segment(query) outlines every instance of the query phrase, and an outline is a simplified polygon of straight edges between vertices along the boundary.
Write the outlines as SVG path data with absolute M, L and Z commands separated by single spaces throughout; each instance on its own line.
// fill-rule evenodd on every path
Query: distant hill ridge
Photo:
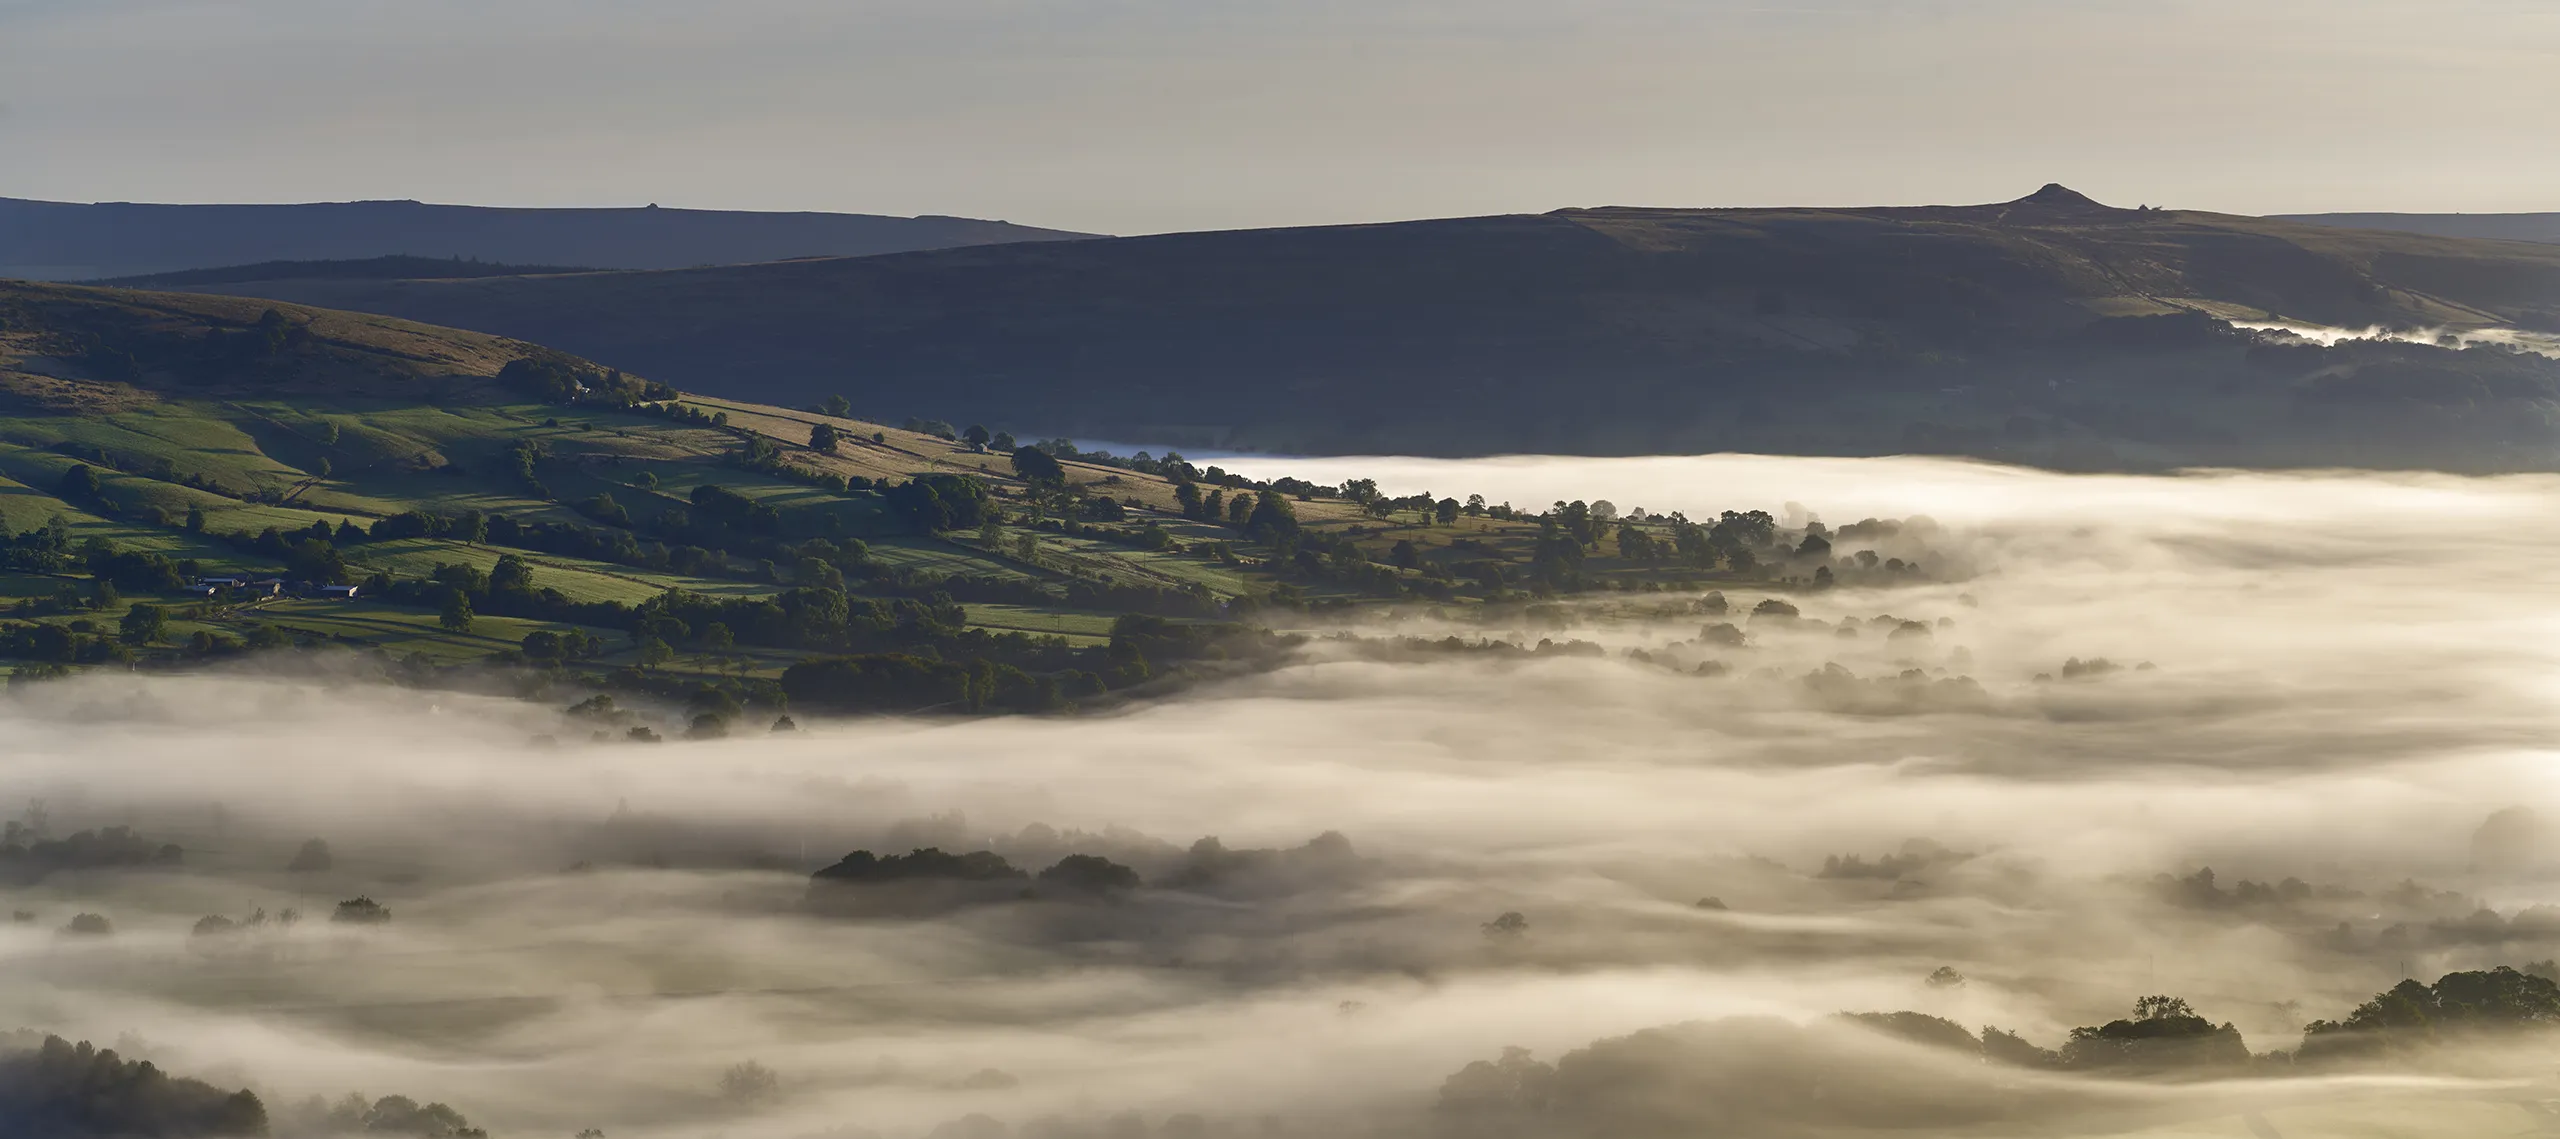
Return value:
M 354 260 L 274 261 L 122 277 L 80 283 L 133 288 L 187 288 L 285 280 L 428 280 L 499 276 L 536 275 L 597 271 L 592 267 L 507 264 L 487 261 L 396 255 Z
M 2392 231 L 2456 238 L 2560 243 L 2560 212 L 2451 214 L 2373 212 L 2277 215 L 2280 219 L 2329 226 Z
M 958 217 L 723 211 L 647 207 L 584 209 L 509 208 L 384 201 L 258 205 L 80 204 L 0 198 L 0 277 L 54 280 L 117 278 L 276 261 L 360 260 L 383 257 L 461 258 L 520 265 L 575 265 L 617 269 L 656 269 L 828 256 L 855 256 L 1013 242 L 1067 240 L 1091 235 Z

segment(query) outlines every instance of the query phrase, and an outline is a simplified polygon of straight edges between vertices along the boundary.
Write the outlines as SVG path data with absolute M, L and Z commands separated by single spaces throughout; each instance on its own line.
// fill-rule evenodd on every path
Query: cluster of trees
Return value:
M 966 475 L 927 473 L 885 490 L 882 494 L 890 513 L 920 533 L 976 529 L 990 517 L 990 498 L 984 482 Z
M 954 855 L 933 846 L 898 855 L 881 856 L 859 849 L 812 875 L 806 904 L 820 912 L 850 915 L 908 913 L 1033 897 L 1060 899 L 1095 899 L 1139 888 L 1143 884 L 1136 870 L 1096 854 L 1068 854 L 1034 876 L 993 851 L 981 850 Z
M 273 1115 L 249 1089 L 227 1091 L 196 1079 L 170 1075 L 148 1060 L 128 1059 L 113 1050 L 20 1031 L 0 1038 L 0 1134 L 48 1139 L 229 1139 L 236 1137 L 404 1136 L 413 1139 L 488 1139 L 455 1108 L 394 1095 L 371 1099 L 353 1093 L 333 1103 L 317 1097 Z
M 45 838 L 26 825 L 12 820 L 0 842 L 0 881 L 21 885 L 36 882 L 51 874 L 63 871 L 173 866 L 183 862 L 184 852 L 178 845 L 150 842 L 123 825 L 80 831 L 59 839 Z
M 1517 1047 L 1465 1067 L 1442 1083 L 1437 1111 L 1474 1134 L 1794 1133 L 1801 1128 L 1932 1125 L 1986 1128 L 2017 1122 L 2036 1106 L 1998 1071 L 2020 1068 L 2111 1076 L 2223 1077 L 2318 1072 L 2338 1063 L 2409 1062 L 2438 1047 L 2560 1028 L 2560 986 L 2548 978 L 2503 968 L 2447 974 L 2431 985 L 2410 979 L 2360 1005 L 2341 1021 L 2313 1021 L 2295 1051 L 2252 1055 L 2234 1025 L 2214 1022 L 2174 995 L 2145 996 L 2124 1017 L 2072 1030 L 2060 1048 L 2046 1049 L 1993 1026 L 1976 1033 L 1952 1021 L 1918 1012 L 1845 1013 L 1826 1024 L 1802 1025 L 1762 1017 L 1690 1022 L 1593 1042 L 1549 1066 Z M 1964 1056 L 1982 1069 L 1917 1068 L 1877 1049 L 1887 1039 Z M 1932 984 L 1961 983 L 1951 970 L 1941 970 Z
M 496 377 L 502 386 L 540 402 L 559 405 L 589 405 L 619 408 L 675 399 L 678 394 L 670 385 L 626 376 L 617 369 L 600 372 L 582 362 L 560 355 L 518 358 L 503 366 Z
M 113 1051 L 48 1035 L 32 1046 L 21 1036 L 0 1049 L 0 1129 L 9 1134 L 52 1139 L 131 1139 L 140 1135 L 178 1139 L 267 1135 L 269 1121 L 264 1106 L 250 1090 L 226 1091 L 194 1079 L 170 1076 L 148 1061 L 126 1060 Z
M 984 657 L 959 663 L 911 653 L 892 652 L 825 657 L 797 662 L 785 669 L 779 683 L 794 707 L 846 714 L 930 712 L 1047 711 L 1071 707 L 1076 700 L 1100 694 L 1109 688 L 1103 675 L 1077 668 L 1034 674 L 1014 664 Z
M 472 1126 L 462 1113 L 443 1103 L 433 1102 L 422 1104 L 406 1096 L 394 1095 L 371 1099 L 352 1093 L 333 1103 L 316 1098 L 277 1113 L 276 1132 L 284 1137 L 370 1135 L 407 1137 L 411 1139 L 487 1139 L 487 1131 Z
M 1300 640 L 1237 624 L 1178 621 L 1132 612 L 1116 619 L 1110 643 L 1100 650 L 1070 650 L 1056 644 L 1036 656 L 975 652 L 965 636 L 957 646 L 969 659 L 947 660 L 914 652 L 865 653 L 800 661 L 786 669 L 779 683 L 793 707 L 849 714 L 895 713 L 920 711 L 1025 712 L 1065 709 L 1080 700 L 1145 683 L 1168 666 L 1197 661 L 1271 661 L 1298 644 Z
M 323 343 L 304 322 L 293 321 L 278 310 L 268 308 L 253 322 L 243 327 L 209 316 L 200 332 L 150 327 L 134 316 L 101 308 L 78 314 L 66 308 L 50 314 L 51 322 L 81 345 L 75 355 L 92 377 L 113 382 L 137 382 L 153 371 L 167 372 L 185 380 L 203 383 L 249 378 L 286 367 Z

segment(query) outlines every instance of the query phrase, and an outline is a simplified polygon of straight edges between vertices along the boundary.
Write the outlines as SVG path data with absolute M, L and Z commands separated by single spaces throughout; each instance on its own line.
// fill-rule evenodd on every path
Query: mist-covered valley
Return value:
M 105 673 L 13 688 L 5 704 L 0 1023 L 31 1035 L 0 1077 L 0 1103 L 37 1102 L 56 1083 L 135 1081 L 58 1035 L 205 1085 L 153 1092 L 170 1117 L 260 1119 L 271 1134 L 804 1137 L 2509 1134 L 2549 1117 L 2560 1004 L 2560 815 L 2551 775 L 2560 479 L 2333 473 L 2071 476 L 1948 461 L 1712 458 L 1256 461 L 1256 473 L 1515 500 L 1603 498 L 1659 513 L 1767 510 L 1788 543 L 1821 536 L 1843 568 L 1831 582 L 1582 593 L 1488 605 L 1265 613 L 1300 637 L 1282 663 L 1200 682 L 1174 697 L 1058 715 L 829 719 L 681 741 L 682 709 L 538 702 L 379 685 L 322 656 L 176 676 Z

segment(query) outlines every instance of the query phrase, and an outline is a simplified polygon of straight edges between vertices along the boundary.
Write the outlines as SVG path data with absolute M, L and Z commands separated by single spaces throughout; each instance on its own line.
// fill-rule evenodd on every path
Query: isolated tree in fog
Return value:
M 327 872 L 334 864 L 334 858 L 327 841 L 317 838 L 306 840 L 286 868 L 289 872 L 300 873 Z
M 339 902 L 332 915 L 332 921 L 355 924 L 379 924 L 389 922 L 392 913 L 385 907 L 365 895 L 352 899 Z
M 751 1060 L 733 1066 L 724 1073 L 719 1082 L 719 1090 L 722 1098 L 739 1105 L 748 1106 L 761 1105 L 777 1098 L 780 1092 L 780 1080 L 775 1071 Z
M 837 454 L 840 446 L 840 434 L 832 424 L 819 423 L 812 428 L 808 445 L 814 450 L 828 454 Z

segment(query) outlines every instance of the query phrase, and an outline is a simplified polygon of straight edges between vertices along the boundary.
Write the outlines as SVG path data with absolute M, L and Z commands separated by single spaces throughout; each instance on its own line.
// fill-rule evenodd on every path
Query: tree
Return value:
M 1018 445 L 1014 436 L 1010 432 L 998 431 L 988 443 L 991 449 L 1007 452 L 1013 451 Z
M 1284 495 L 1272 490 L 1260 491 L 1244 523 L 1248 535 L 1266 540 L 1275 540 L 1296 534 L 1299 528 L 1293 507 Z
M 1493 920 L 1482 925 L 1481 929 L 1487 939 L 1497 944 L 1515 943 L 1526 936 L 1530 924 L 1523 914 L 1515 911 L 1503 913 Z
M 967 476 L 943 473 L 930 473 L 917 476 L 884 492 L 883 496 L 891 513 L 904 519 L 919 532 L 934 532 L 959 529 L 975 530 L 987 515 L 989 499 L 985 485 Z
M 1049 453 L 1035 447 L 1025 446 L 1014 449 L 1011 455 L 1011 462 L 1017 476 L 1028 482 L 1043 485 L 1063 485 L 1066 475 L 1062 465 Z
M 766 1103 L 777 1097 L 780 1091 L 780 1079 L 774 1071 L 751 1060 L 733 1066 L 724 1073 L 719 1083 L 721 1097 L 739 1105 L 751 1106 Z
M 1462 508 L 1460 503 L 1455 498 L 1442 498 L 1433 506 L 1437 521 L 1443 525 L 1453 524 L 1460 515 Z
M 190 533 L 202 533 L 206 523 L 206 517 L 200 505 L 190 505 L 184 523 L 185 530 Z
M 835 418 L 849 418 L 852 408 L 850 400 L 840 394 L 827 396 L 820 407 L 822 413 Z
M 334 857 L 327 842 L 317 837 L 306 841 L 287 865 L 286 871 L 296 873 L 316 873 L 329 871 L 334 863 Z
M 2186 1001 L 2169 995 L 2145 996 L 2136 1002 L 2132 1017 L 2098 1026 L 2074 1028 L 2061 1054 L 2064 1065 L 2076 1068 L 2128 1067 L 2156 1069 L 2185 1068 L 2233 1068 L 2246 1067 L 2251 1057 L 2238 1031 L 2230 1024 L 2215 1025 L 2195 1013 Z
M 526 635 L 521 642 L 521 650 L 527 659 L 539 663 L 549 663 L 561 661 L 567 654 L 564 638 L 557 632 L 549 630 L 537 630 Z
M 438 621 L 441 627 L 454 633 L 468 633 L 474 622 L 475 616 L 467 595 L 460 590 L 448 587 L 444 592 Z
M 1418 568 L 1421 559 L 1418 549 L 1410 539 L 1399 539 L 1390 550 L 1389 563 L 1399 568 L 1409 570 Z
M 1036 876 L 1038 883 L 1058 889 L 1078 893 L 1099 894 L 1117 890 L 1132 890 L 1142 885 L 1139 875 L 1131 868 L 1098 856 L 1075 854 L 1065 857 Z
M 976 424 L 970 424 L 962 434 L 963 440 L 975 447 L 983 448 L 988 445 L 991 440 L 992 436 L 988 429 L 982 425 Z
M 848 713 L 901 712 L 964 702 L 970 695 L 970 671 L 961 665 L 903 654 L 874 654 L 805 660 L 788 667 L 780 678 L 781 687 L 793 706 Z
M 367 896 L 360 896 L 353 899 L 342 901 L 337 904 L 331 918 L 333 922 L 356 924 L 383 924 L 391 920 L 391 911 Z
M 654 636 L 649 636 L 642 639 L 638 646 L 638 658 L 641 669 L 652 670 L 671 661 L 675 655 L 673 650 L 664 639 Z
M 797 559 L 793 569 L 794 582 L 806 587 L 841 591 L 845 587 L 842 573 L 822 558 L 805 556 Z
M 2550 979 L 2503 966 L 2493 970 L 2449 973 L 2433 985 L 2407 979 L 2354 1009 L 2343 1021 L 2319 1020 L 2308 1024 L 2298 1056 L 2305 1061 L 2368 1055 L 2378 1051 L 2411 1049 L 2456 1041 L 2468 1034 L 2560 1025 L 2560 986 Z
M 120 620 L 119 626 L 122 639 L 129 644 L 146 645 L 160 642 L 166 633 L 167 612 L 162 606 L 146 603 L 137 603 L 129 608 Z
M 96 499 L 100 493 L 101 483 L 95 471 L 86 465 L 76 463 L 62 474 L 58 484 L 58 495 L 66 501 L 78 503 Z
M 832 455 L 838 453 L 840 446 L 840 433 L 832 424 L 818 423 L 811 429 L 809 445 L 813 450 Z
M 520 556 L 510 553 L 501 556 L 488 575 L 487 589 L 492 593 L 532 592 L 532 573 L 530 563 Z

